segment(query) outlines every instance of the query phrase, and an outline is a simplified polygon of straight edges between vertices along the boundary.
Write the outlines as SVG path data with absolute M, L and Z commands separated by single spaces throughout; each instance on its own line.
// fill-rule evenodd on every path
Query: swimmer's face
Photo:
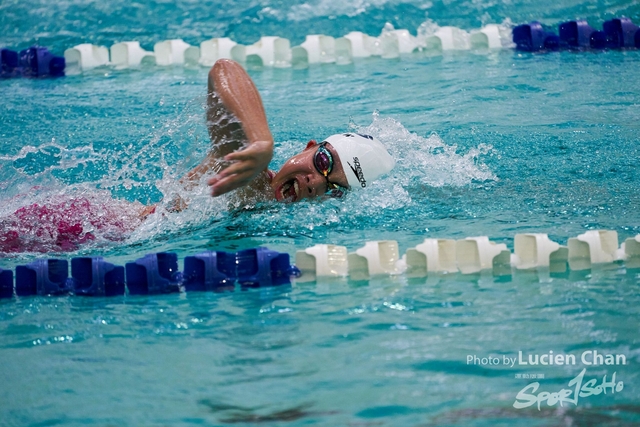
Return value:
M 333 167 L 327 177 L 320 173 L 314 164 L 314 157 L 318 151 L 319 146 L 315 141 L 310 141 L 302 152 L 288 159 L 280 170 L 273 177 L 270 183 L 277 201 L 285 201 L 296 202 L 306 198 L 311 198 L 325 195 L 332 183 L 348 189 L 348 181 L 338 155 L 329 143 L 324 146 L 333 158 Z

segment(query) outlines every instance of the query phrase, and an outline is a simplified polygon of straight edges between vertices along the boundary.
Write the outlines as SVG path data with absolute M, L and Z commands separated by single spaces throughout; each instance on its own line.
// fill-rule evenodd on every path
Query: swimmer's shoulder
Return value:
M 250 206 L 260 203 L 267 202 L 275 200 L 270 184 L 273 172 L 267 170 L 259 175 L 248 185 L 230 194 L 231 198 L 230 203 L 233 207 Z

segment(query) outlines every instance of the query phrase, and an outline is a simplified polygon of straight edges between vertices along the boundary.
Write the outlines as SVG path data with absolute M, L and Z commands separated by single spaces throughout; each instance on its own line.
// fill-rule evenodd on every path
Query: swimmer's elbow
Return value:
M 213 66 L 211 71 L 219 73 L 219 72 L 226 71 L 236 68 L 241 68 L 240 64 L 234 60 L 230 59 L 222 58 L 224 59 L 218 59 Z
M 244 76 L 246 73 L 240 64 L 230 59 L 218 59 L 210 70 L 208 77 L 210 87 L 219 91 L 224 90 L 229 87 L 230 83 L 238 79 L 239 76 Z

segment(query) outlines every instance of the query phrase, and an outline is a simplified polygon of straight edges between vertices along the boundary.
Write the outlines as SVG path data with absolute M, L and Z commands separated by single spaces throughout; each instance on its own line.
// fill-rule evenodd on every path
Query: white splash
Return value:
M 410 187 L 411 183 L 417 180 L 421 183 L 434 187 L 451 186 L 464 186 L 476 181 L 498 180 L 495 174 L 480 160 L 480 156 L 492 153 L 493 146 L 485 144 L 481 144 L 465 153 L 460 155 L 457 145 L 448 145 L 435 133 L 427 137 L 423 137 L 409 131 L 398 121 L 392 118 L 381 118 L 376 111 L 369 126 L 354 126 L 358 133 L 369 134 L 379 139 L 388 149 L 390 153 L 397 161 L 396 167 L 387 180 L 391 179 L 406 188 Z

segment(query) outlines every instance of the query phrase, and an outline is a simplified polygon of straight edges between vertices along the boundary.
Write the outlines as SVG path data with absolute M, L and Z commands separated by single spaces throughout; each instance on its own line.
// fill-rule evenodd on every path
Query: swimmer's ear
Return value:
M 314 140 L 310 140 L 307 144 L 305 148 L 305 150 L 307 150 L 313 148 L 317 145 L 317 142 Z

